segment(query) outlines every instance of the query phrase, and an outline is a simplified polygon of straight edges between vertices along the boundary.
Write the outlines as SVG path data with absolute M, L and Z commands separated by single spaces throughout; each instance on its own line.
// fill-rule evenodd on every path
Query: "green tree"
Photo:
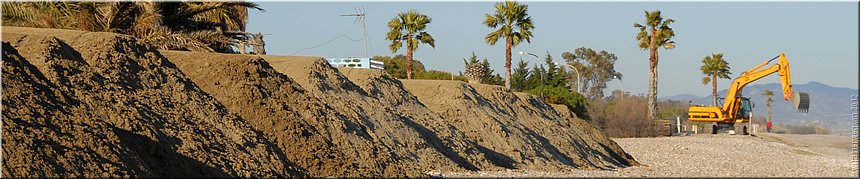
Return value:
M 567 62 L 569 66 L 574 68 L 580 73 L 582 89 L 586 90 L 584 95 L 589 99 L 604 98 L 604 93 L 603 92 L 606 87 L 608 82 L 616 77 L 621 78 L 622 74 L 614 70 L 614 65 L 618 58 L 612 53 L 602 50 L 598 52 L 590 48 L 581 47 L 574 50 L 574 53 L 568 52 L 563 52 L 562 57 Z M 572 90 L 575 89 L 580 89 L 577 85 L 574 71 L 570 76 Z
M 704 57 L 702 61 L 703 64 L 700 68 L 701 72 L 706 76 L 702 78 L 702 82 L 704 85 L 708 85 L 708 83 L 712 83 L 713 91 L 712 89 L 713 101 L 713 105 L 716 106 L 717 104 L 717 78 L 729 79 L 731 74 L 730 70 L 729 63 L 724 60 L 722 52 L 708 56 Z
M 469 58 L 465 58 L 463 59 L 464 61 L 464 65 L 467 65 L 475 63 L 479 63 L 478 57 L 476 55 L 474 51 L 473 51 L 470 57 Z
M 200 51 L 233 52 L 231 45 L 239 47 L 239 41 L 248 38 L 249 34 L 244 32 L 248 16 L 247 8 L 262 10 L 257 4 L 250 2 L 161 2 L 144 1 L 140 2 L 127 1 L 123 2 L 3 2 L 3 24 L 28 27 L 71 29 L 89 31 L 112 32 L 132 35 L 143 41 L 154 45 L 162 49 Z
M 512 89 L 514 91 L 524 91 L 526 88 L 527 79 L 530 77 L 530 72 L 528 68 L 528 62 L 526 62 L 522 60 L 521 59 L 518 63 L 516 68 L 515 68 L 511 77 Z
M 491 28 L 498 28 L 497 30 L 486 35 L 485 38 L 486 42 L 490 45 L 495 45 L 496 42 L 503 38 L 505 39 L 505 56 L 506 60 L 505 67 L 505 87 L 510 90 L 511 88 L 511 48 L 519 44 L 524 40 L 530 43 L 530 40 L 533 35 L 531 31 L 534 27 L 532 21 L 527 12 L 528 6 L 524 4 L 519 4 L 513 1 L 507 1 L 505 2 L 499 2 L 495 4 L 496 11 L 495 14 L 485 14 L 485 19 L 483 24 Z
M 541 65 L 533 67 L 532 72 L 521 72 L 525 71 L 527 64 L 522 61 L 519 64 L 514 77 L 519 76 L 524 74 L 528 74 L 525 80 L 524 91 L 536 96 L 542 96 L 541 99 L 549 103 L 559 104 L 563 104 L 581 118 L 588 119 L 588 110 L 587 112 L 588 101 L 585 97 L 568 89 L 568 81 L 563 78 L 567 73 L 556 65 L 553 61 L 553 58 L 548 52 L 546 56 L 543 60 L 547 66 Z
M 773 102 L 772 97 L 774 96 L 774 92 L 766 89 L 762 91 L 762 96 L 763 94 L 766 98 L 767 115 L 767 119 L 766 122 L 769 123 L 770 123 L 772 119 L 772 115 L 771 111 L 772 103 Z M 770 128 L 767 128 L 767 131 L 770 132 Z
M 675 21 L 672 19 L 663 20 L 660 10 L 656 10 L 651 12 L 645 11 L 645 25 L 637 23 L 633 24 L 635 28 L 639 28 L 640 32 L 635 36 L 638 41 L 638 47 L 644 50 L 649 50 L 650 53 L 649 58 L 649 82 L 648 103 L 648 113 L 650 119 L 656 119 L 658 114 L 657 105 L 657 77 L 658 55 L 658 48 L 662 47 L 668 49 L 672 49 L 676 44 L 670 39 L 675 36 L 673 29 L 668 26 Z
M 488 59 L 484 58 L 482 61 L 482 65 L 483 65 L 486 72 L 486 73 L 483 80 L 484 84 L 498 85 L 500 86 L 504 85 L 504 80 L 499 74 L 495 73 L 494 72 L 494 71 L 490 66 Z
M 406 79 L 412 79 L 412 69 L 413 51 L 418 48 L 419 43 L 424 43 L 429 45 L 435 49 L 435 40 L 430 34 L 425 31 L 428 24 L 431 23 L 431 18 L 414 10 L 410 10 L 410 11 L 398 14 L 398 16 L 392 19 L 388 24 L 390 31 L 387 33 L 386 40 L 391 40 L 390 50 L 396 53 L 402 46 L 405 41 L 407 53 L 406 54 L 407 59 L 406 62 Z

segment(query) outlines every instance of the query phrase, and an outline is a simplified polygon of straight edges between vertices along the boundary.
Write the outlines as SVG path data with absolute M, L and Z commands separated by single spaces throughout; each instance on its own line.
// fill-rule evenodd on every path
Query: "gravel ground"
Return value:
M 440 172 L 442 177 L 857 177 L 857 171 L 852 169 L 850 147 L 850 138 L 846 136 L 827 135 L 798 137 L 794 135 L 762 134 L 750 136 L 719 134 L 721 135 L 704 135 L 649 138 L 619 138 L 613 139 L 627 152 L 644 165 L 613 170 L 578 170 L 551 172 L 518 170 L 498 171 L 482 171 L 466 173 Z

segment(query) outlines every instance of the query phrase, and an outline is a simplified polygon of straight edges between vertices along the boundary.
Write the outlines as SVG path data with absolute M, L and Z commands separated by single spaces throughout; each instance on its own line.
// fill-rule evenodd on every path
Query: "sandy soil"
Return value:
M 413 94 L 433 111 L 443 116 L 450 124 L 466 133 L 466 137 L 477 142 L 483 152 L 489 154 L 494 163 L 507 169 L 564 170 L 570 167 L 583 168 L 610 168 L 635 164 L 627 154 L 614 149 L 618 146 L 598 133 L 593 133 L 592 126 L 582 123 L 571 123 L 569 116 L 561 116 L 552 106 L 526 94 L 516 94 L 506 90 L 499 86 L 466 83 L 455 81 L 423 80 L 401 80 L 409 92 Z
M 3 110 L 3 175 L 12 177 L 135 176 L 298 176 L 302 175 L 267 138 L 241 118 L 228 112 L 226 108 L 200 89 L 155 49 L 124 35 L 66 30 L 3 27 Z
M 454 172 L 443 173 L 444 177 L 857 177 L 857 171 L 851 171 L 851 155 L 849 149 L 851 140 L 848 136 L 825 135 L 795 135 L 765 134 L 761 133 L 756 136 L 726 135 L 708 135 L 650 138 L 619 138 L 613 139 L 643 165 L 621 169 L 600 171 L 588 170 L 560 171 L 554 172 L 519 170 L 511 171 L 458 173 Z
M 620 146 L 562 108 L 552 106 L 524 93 L 513 93 L 498 86 L 469 84 L 447 81 L 399 81 L 381 71 L 365 69 L 333 68 L 319 57 L 293 57 L 181 52 L 157 50 L 126 35 L 65 30 L 3 27 L 3 175 L 12 177 L 131 176 L 156 177 L 298 177 L 302 176 L 325 177 L 424 177 L 437 175 L 441 172 L 498 171 L 525 169 L 540 171 L 619 168 L 638 165 Z

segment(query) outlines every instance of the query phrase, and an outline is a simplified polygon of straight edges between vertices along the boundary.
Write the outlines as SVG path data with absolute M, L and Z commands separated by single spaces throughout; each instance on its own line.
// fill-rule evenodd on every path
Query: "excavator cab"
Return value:
M 752 107 L 750 99 L 746 97 L 739 97 L 740 101 L 740 105 L 736 115 L 737 119 L 747 120 L 751 118 L 750 113 L 752 111 Z

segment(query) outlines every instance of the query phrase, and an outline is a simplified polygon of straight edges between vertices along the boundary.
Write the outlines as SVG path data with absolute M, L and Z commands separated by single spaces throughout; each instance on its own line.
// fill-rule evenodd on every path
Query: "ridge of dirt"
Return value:
M 300 166 L 305 167 L 311 176 L 377 176 L 424 176 L 422 168 L 400 168 L 417 165 L 421 159 L 432 161 L 435 154 L 423 150 L 427 150 L 413 134 L 389 127 L 396 121 L 384 121 L 369 119 L 373 117 L 383 118 L 389 116 L 370 116 L 363 112 L 381 109 L 353 109 L 351 104 L 371 104 L 366 101 L 358 102 L 362 97 L 348 95 L 353 91 L 343 90 L 345 94 L 336 99 L 344 103 L 323 102 L 317 95 L 299 85 L 298 81 L 309 82 L 310 79 L 320 79 L 321 87 L 333 90 L 341 90 L 349 81 L 343 78 L 333 81 L 327 81 L 323 78 L 280 73 L 270 66 L 268 60 L 288 57 L 232 55 L 182 52 L 165 52 L 174 62 L 205 90 L 210 92 L 232 110 L 237 112 L 278 142 L 280 147 Z M 405 165 L 404 160 L 410 160 L 411 164 Z M 292 80 L 292 76 L 297 76 L 300 80 Z M 345 103 L 351 100 L 356 103 Z M 377 132 L 384 127 L 385 131 Z M 306 61 L 305 57 L 298 60 Z M 401 125 L 394 127 L 405 128 Z
M 372 97 L 377 99 L 384 104 L 393 108 L 395 112 L 418 123 L 417 128 L 422 131 L 423 137 L 435 148 L 441 152 L 447 157 L 453 160 L 461 167 L 468 170 L 501 170 L 505 168 L 495 165 L 479 147 L 474 140 L 468 140 L 464 132 L 451 125 L 449 121 L 425 106 L 413 95 L 407 91 L 401 82 L 383 71 L 377 70 L 341 67 L 337 69 L 350 80 L 367 92 Z
M 54 29 L 3 27 L 3 136 L 3 171 L 6 176 L 83 177 L 131 176 L 154 177 L 328 177 L 419 177 L 438 176 L 441 172 L 529 170 L 550 171 L 577 169 L 608 169 L 639 165 L 615 143 L 569 111 L 543 102 L 526 93 L 512 93 L 497 86 L 468 84 L 448 81 L 398 80 L 382 71 L 366 69 L 334 68 L 320 57 L 299 57 L 160 51 L 125 35 Z
M 611 169 L 629 166 L 637 164 L 633 158 L 622 150 L 619 146 L 603 135 L 592 126 L 577 118 L 570 118 L 566 116 L 562 116 L 550 104 L 531 95 L 524 93 L 516 94 L 509 91 L 500 86 L 481 84 L 469 84 L 483 96 L 487 98 L 497 106 L 502 106 L 503 109 L 509 109 L 514 117 L 526 127 L 532 129 L 536 135 L 544 137 L 550 145 L 557 147 L 560 153 L 561 157 L 567 156 L 575 166 L 586 166 L 580 168 L 590 168 Z
M 155 177 L 160 176 L 244 176 L 249 177 L 302 176 L 277 147 L 242 119 L 226 110 L 224 106 L 202 91 L 154 48 L 141 44 L 129 36 L 110 33 L 101 33 L 66 30 L 11 27 L 3 27 L 3 150 L 3 174 L 10 177 L 131 176 Z
M 557 113 L 551 106 L 528 95 L 518 95 L 493 85 L 471 84 L 453 81 L 425 80 L 401 80 L 405 87 L 430 109 L 451 121 L 453 126 L 464 131 L 469 139 L 477 141 L 484 153 L 493 154 L 488 157 L 498 165 L 511 169 L 526 169 L 546 171 L 576 168 L 614 168 L 635 164 L 630 156 L 626 158 L 607 147 L 612 147 L 611 143 L 590 141 L 591 138 L 600 137 L 606 138 L 601 135 L 574 136 L 571 131 L 574 126 Z M 582 125 L 577 128 L 590 128 Z M 590 134 L 582 132 L 578 134 Z
M 616 162 L 628 166 L 637 166 L 642 165 L 637 161 L 618 144 L 613 140 L 605 135 L 595 127 L 586 121 L 577 117 L 567 106 L 556 104 L 550 104 L 558 113 L 562 117 L 568 119 L 572 127 L 569 129 L 578 129 L 573 131 L 573 136 L 594 136 L 587 140 L 583 139 L 590 146 L 601 146 L 601 148 L 595 149 L 602 153 L 607 154 Z M 529 95 L 524 93 L 522 94 Z
M 415 116 L 401 113 L 407 106 L 390 104 L 409 103 L 402 101 L 390 101 L 386 98 L 377 98 L 360 87 L 321 58 L 301 57 L 266 56 L 265 59 L 278 71 L 290 76 L 317 98 L 360 126 L 369 135 L 369 139 L 378 147 L 379 155 L 397 159 L 381 163 L 379 168 L 384 169 L 384 176 L 402 173 L 408 176 L 426 176 L 427 171 L 440 170 L 459 170 L 470 167 L 466 160 L 452 152 L 444 146 L 440 146 L 438 142 L 432 139 L 439 139 L 438 134 L 416 121 Z M 366 156 L 356 160 L 365 160 L 369 157 L 381 157 L 379 156 Z

